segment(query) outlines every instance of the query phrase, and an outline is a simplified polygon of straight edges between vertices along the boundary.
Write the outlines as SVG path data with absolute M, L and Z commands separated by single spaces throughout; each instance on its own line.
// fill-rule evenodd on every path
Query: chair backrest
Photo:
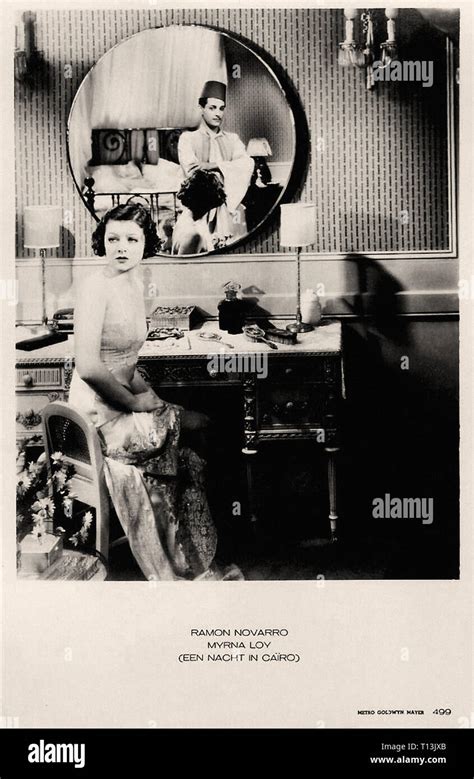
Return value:
M 66 461 L 74 465 L 76 473 L 92 478 L 102 470 L 103 459 L 99 436 L 94 425 L 83 416 L 80 411 L 69 404 L 62 401 L 56 401 L 49 404 L 43 409 L 42 418 L 44 441 L 48 462 L 53 452 L 60 451 L 64 456 Z
M 107 558 L 109 539 L 109 499 L 103 469 L 103 458 L 100 439 L 95 426 L 84 417 L 79 410 L 67 403 L 60 401 L 56 401 L 47 405 L 42 411 L 42 427 L 48 470 L 51 475 L 51 455 L 57 451 L 62 453 L 65 462 L 74 465 L 74 474 L 71 480 L 71 488 L 79 501 L 96 508 L 96 548 Z

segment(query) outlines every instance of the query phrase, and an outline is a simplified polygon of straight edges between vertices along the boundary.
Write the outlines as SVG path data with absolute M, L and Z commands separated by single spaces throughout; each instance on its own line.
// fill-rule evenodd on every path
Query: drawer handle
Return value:
M 293 369 L 291 367 L 287 367 L 285 370 L 285 374 L 289 375 L 293 373 Z
M 309 406 L 308 401 L 304 400 L 290 401 L 280 404 L 273 404 L 272 411 L 276 416 L 280 416 L 291 415 L 297 413 L 307 413 Z
M 24 373 L 23 380 L 24 386 L 29 387 L 33 386 L 34 383 L 33 378 L 31 375 L 31 374 L 26 373 L 25 375 Z

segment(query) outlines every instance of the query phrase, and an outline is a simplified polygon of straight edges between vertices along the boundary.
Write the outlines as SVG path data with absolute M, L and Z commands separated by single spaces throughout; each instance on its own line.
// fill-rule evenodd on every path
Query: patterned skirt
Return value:
M 217 544 L 217 535 L 210 513 L 205 490 L 205 462 L 191 449 L 179 445 L 181 407 L 168 403 L 153 412 L 121 413 L 97 428 L 102 441 L 106 466 L 105 473 L 108 487 L 115 510 L 129 540 L 132 551 L 147 579 L 226 578 L 212 573 L 212 566 Z

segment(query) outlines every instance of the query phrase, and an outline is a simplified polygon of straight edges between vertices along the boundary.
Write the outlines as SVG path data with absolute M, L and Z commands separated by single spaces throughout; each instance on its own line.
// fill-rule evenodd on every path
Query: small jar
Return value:
M 319 324 L 322 318 L 322 307 L 318 295 L 311 289 L 307 289 L 301 296 L 301 302 L 300 306 L 301 308 L 302 322 L 313 325 Z

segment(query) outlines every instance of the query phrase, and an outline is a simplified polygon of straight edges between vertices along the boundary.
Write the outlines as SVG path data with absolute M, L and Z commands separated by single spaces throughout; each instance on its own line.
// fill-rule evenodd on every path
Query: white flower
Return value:
M 39 467 L 36 463 L 32 462 L 30 462 L 28 466 L 28 472 L 29 472 L 31 476 L 36 477 L 39 471 Z
M 57 451 L 57 452 L 52 453 L 51 458 L 54 464 L 61 462 L 63 459 L 63 455 L 61 452 Z
M 93 516 L 91 512 L 89 511 L 85 513 L 85 514 L 82 521 L 83 527 L 83 528 L 87 529 L 90 527 L 93 520 Z
M 53 477 L 60 488 L 66 484 L 66 475 L 63 471 L 59 471 L 55 473 L 54 472 Z

